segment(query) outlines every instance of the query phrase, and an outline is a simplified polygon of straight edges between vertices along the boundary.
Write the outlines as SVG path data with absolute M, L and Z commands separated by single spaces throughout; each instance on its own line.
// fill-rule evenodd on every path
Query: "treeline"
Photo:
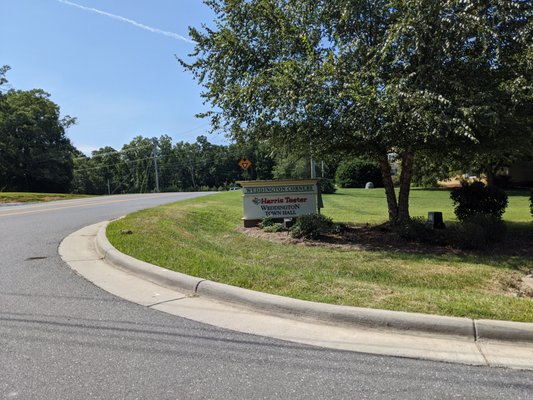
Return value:
M 164 135 L 158 138 L 137 137 L 119 149 L 104 146 L 87 156 L 75 148 L 66 135 L 66 129 L 77 121 L 73 118 L 60 116 L 59 106 L 52 101 L 49 94 L 40 89 L 25 91 L 8 88 L 5 74 L 10 67 L 0 67 L 0 191 L 51 192 L 95 194 L 142 193 L 157 191 L 178 191 L 223 190 L 233 186 L 237 180 L 256 179 L 310 178 L 311 174 L 310 153 L 314 153 L 318 159 L 314 168 L 314 175 L 335 180 L 339 187 L 362 187 L 370 180 L 377 186 L 383 186 L 381 167 L 369 156 L 359 157 L 348 154 L 331 152 L 327 155 L 319 149 L 305 147 L 300 153 L 288 152 L 266 140 L 243 144 L 217 145 L 210 143 L 205 136 L 199 136 L 194 143 L 179 141 L 175 144 L 170 136 Z M 423 186 L 434 186 L 438 180 L 454 176 L 464 171 L 481 172 L 488 169 L 469 161 L 440 163 L 431 158 L 418 157 L 411 171 L 413 184 Z M 397 168 L 401 166 L 394 154 L 389 154 L 393 184 L 399 184 Z M 486 160 L 502 167 L 522 158 L 514 156 L 497 163 L 485 153 Z M 246 172 L 237 163 L 243 158 L 250 160 L 253 164 Z
M 98 194 L 131 193 L 162 191 L 224 190 L 234 185 L 235 181 L 247 179 L 271 179 L 276 161 L 267 147 L 259 145 L 216 145 L 209 142 L 205 136 L 199 136 L 194 144 L 181 141 L 174 144 L 171 137 L 165 135 L 158 138 L 146 138 L 139 135 L 119 150 L 109 147 L 104 147 L 92 152 L 91 157 L 78 153 L 74 160 L 74 169 L 72 185 L 72 191 L 76 193 Z M 245 171 L 237 164 L 243 158 L 253 160 L 250 168 Z
M 310 170 L 308 157 L 299 158 L 273 151 L 266 144 L 228 145 L 216 145 L 209 142 L 205 136 L 199 136 L 195 143 L 179 142 L 173 143 L 172 138 L 166 135 L 156 138 L 137 137 L 120 148 L 102 147 L 88 156 L 76 149 L 66 135 L 67 128 L 76 122 L 75 118 L 60 116 L 60 108 L 50 98 L 48 93 L 40 89 L 26 91 L 9 88 L 6 76 L 9 66 L 0 67 L 0 191 L 53 192 L 94 194 L 133 193 L 159 191 L 221 190 L 232 186 L 236 180 L 244 179 L 299 178 L 309 177 Z M 252 161 L 252 165 L 246 172 L 237 164 L 242 157 Z

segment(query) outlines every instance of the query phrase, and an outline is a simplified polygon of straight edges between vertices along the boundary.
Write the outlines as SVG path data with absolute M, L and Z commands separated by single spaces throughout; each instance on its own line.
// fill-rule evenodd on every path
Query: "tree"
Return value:
M 340 163 L 336 173 L 336 181 L 340 188 L 365 188 L 366 184 L 369 182 L 373 183 L 374 187 L 382 187 L 382 178 L 379 167 L 375 162 L 370 162 L 363 159 L 352 159 L 350 160 L 346 160 Z
M 310 177 L 310 160 L 306 157 L 302 158 L 293 154 L 283 155 L 276 160 L 276 164 L 273 169 L 273 175 L 275 179 L 302 179 Z
M 7 150 L 5 149 L 6 145 L 5 143 L 7 136 L 6 125 L 7 109 L 5 101 L 5 94 L 4 96 L 5 84 L 8 82 L 5 76 L 5 74 L 9 71 L 10 67 L 6 65 L 0 67 L 0 191 L 3 191 L 5 188 L 5 183 L 2 183 L 7 175 L 10 167 L 3 162 L 1 160 L 4 155 L 2 154 Z
M 120 152 L 121 156 L 120 172 L 122 192 L 139 193 L 143 193 L 150 192 L 155 190 L 154 158 L 154 148 L 157 143 L 157 138 L 148 139 L 140 135 L 137 136 L 127 144 L 123 145 Z
M 515 102 L 514 108 L 505 108 L 512 122 L 523 129 L 528 123 L 515 111 L 532 98 L 518 94 L 531 89 L 531 64 L 523 63 L 531 36 L 532 3 L 524 0 L 490 0 L 476 2 L 453 0 L 434 1 L 376 0 L 205 0 L 216 15 L 215 28 L 190 29 L 190 36 L 197 42 L 191 63 L 180 61 L 204 87 L 203 97 L 217 110 L 200 115 L 210 118 L 213 129 L 223 129 L 237 140 L 267 140 L 274 145 L 303 153 L 311 149 L 315 158 L 327 153 L 372 156 L 380 163 L 391 223 L 403 223 L 409 220 L 409 195 L 414 159 L 424 153 L 437 157 L 461 153 L 461 149 L 510 134 L 502 128 L 485 132 L 488 99 L 492 110 L 504 103 Z M 393 184 L 389 159 L 391 153 L 397 154 L 401 166 L 400 185 L 398 198 Z M 496 86 L 498 95 L 491 95 Z
M 0 98 L 3 94 L 2 93 L 3 88 L 1 87 L 4 86 L 8 81 L 5 75 L 10 69 L 10 67 L 6 65 L 5 65 L 1 67 L 0 68 Z
M 61 118 L 59 106 L 50 100 L 50 95 L 39 88 L 28 91 L 10 90 L 0 96 L 0 188 L 10 190 L 54 192 L 63 192 L 69 190 L 73 170 L 72 155 L 74 149 L 64 131 L 76 121 L 68 116 Z M 0 73 L 0 82 L 5 83 L 3 74 L 8 70 L 4 67 Z
M 256 142 L 250 141 L 246 143 L 242 142 L 236 144 L 230 145 L 228 149 L 230 153 L 232 170 L 232 177 L 228 180 L 233 181 L 239 179 L 244 180 L 249 179 L 268 180 L 273 178 L 273 171 L 276 161 L 271 146 L 265 142 Z M 248 170 L 244 171 L 234 162 L 244 158 L 246 158 L 252 162 L 251 166 Z

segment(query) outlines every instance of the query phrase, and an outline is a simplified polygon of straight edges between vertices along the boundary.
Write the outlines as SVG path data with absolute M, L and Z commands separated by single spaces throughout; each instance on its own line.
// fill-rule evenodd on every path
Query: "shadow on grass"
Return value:
M 379 225 L 370 225 L 348 226 L 343 233 L 322 236 L 319 240 L 305 240 L 291 239 L 290 243 L 327 248 L 331 251 L 365 251 L 382 254 L 388 258 L 404 262 L 419 262 L 423 260 L 429 263 L 467 263 L 475 265 L 484 265 L 502 269 L 518 270 L 523 271 L 533 267 L 533 224 L 516 222 L 512 224 L 504 241 L 483 249 L 471 250 L 460 249 L 449 246 L 405 240 L 392 231 L 387 223 Z M 283 242 L 285 233 L 272 233 L 262 238 L 276 242 Z
M 506 269 L 520 271 L 524 271 L 533 267 L 533 258 L 528 256 L 514 255 L 483 254 L 479 252 L 471 252 L 463 251 L 459 253 L 454 252 L 439 254 L 423 253 L 425 254 L 417 254 L 405 252 L 385 252 L 388 258 L 403 261 L 419 261 L 421 256 L 430 263 L 434 262 L 439 263 L 453 262 L 466 263 L 476 265 L 485 265 L 500 269 Z
M 515 221 L 505 221 L 508 229 L 509 233 L 512 233 L 514 231 L 529 231 L 531 234 L 533 239 L 533 218 L 531 222 Z
M 531 194 L 533 189 L 523 189 L 519 190 L 510 190 L 506 191 L 507 195 L 510 197 L 522 197 L 527 196 L 528 198 Z
M 439 192 L 451 192 L 453 189 L 448 188 L 444 187 L 433 187 L 429 188 L 421 187 L 415 187 L 410 189 L 412 190 L 410 191 L 427 191 L 434 192 L 432 191 Z

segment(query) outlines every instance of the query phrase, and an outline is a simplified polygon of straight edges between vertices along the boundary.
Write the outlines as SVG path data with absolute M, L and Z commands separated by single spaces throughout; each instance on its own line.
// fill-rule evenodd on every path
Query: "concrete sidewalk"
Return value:
M 286 298 L 229 286 L 174 272 L 140 261 L 119 252 L 111 246 L 105 235 L 106 221 L 82 229 L 65 238 L 58 249 L 64 261 L 79 274 L 103 289 L 120 297 L 138 304 L 189 319 L 237 331 L 329 348 L 385 355 L 451 362 L 474 365 L 497 366 L 533 370 L 533 324 L 448 317 L 331 305 Z

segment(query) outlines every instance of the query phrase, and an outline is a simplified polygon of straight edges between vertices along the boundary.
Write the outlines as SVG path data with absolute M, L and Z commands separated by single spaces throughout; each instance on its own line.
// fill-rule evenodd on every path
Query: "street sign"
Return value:
M 252 164 L 248 159 L 244 158 L 240 160 L 238 164 L 243 170 L 247 170 Z

